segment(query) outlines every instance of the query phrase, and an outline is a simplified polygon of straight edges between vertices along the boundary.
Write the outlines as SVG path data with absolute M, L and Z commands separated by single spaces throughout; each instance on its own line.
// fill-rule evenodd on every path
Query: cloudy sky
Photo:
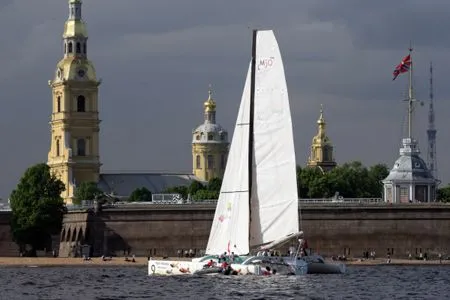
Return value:
M 450 104 L 450 86 L 445 72 L 450 69 L 450 43 L 448 37 L 450 2 L 446 0 L 365 1 L 355 0 L 328 1 L 322 0 L 243 1 L 179 0 L 150 1 L 138 0 L 84 0 L 83 16 L 88 25 L 89 36 L 89 57 L 95 64 L 98 76 L 103 80 L 100 91 L 101 139 L 101 157 L 104 171 L 191 171 L 191 131 L 203 120 L 202 105 L 207 96 L 208 85 L 212 84 L 218 107 L 217 120 L 232 133 L 249 60 L 251 45 L 251 28 L 270 28 L 275 30 L 284 61 L 293 117 L 297 160 L 302 166 L 306 162 L 312 137 L 315 133 L 320 103 L 324 104 L 329 136 L 334 143 L 336 160 L 340 163 L 359 159 L 366 165 L 385 163 L 391 166 L 397 157 L 405 119 L 406 105 L 401 101 L 405 96 L 407 81 L 406 74 L 392 82 L 392 70 L 406 53 L 411 39 L 414 49 L 416 98 L 425 101 L 425 106 L 416 108 L 415 133 L 426 159 L 426 129 L 428 98 L 428 71 L 430 60 L 434 63 L 439 174 L 445 185 L 450 181 L 450 160 L 444 150 L 450 147 L 447 130 Z M 0 97 L 2 105 L 0 112 L 0 161 L 0 197 L 7 198 L 26 168 L 35 163 L 46 161 L 50 143 L 49 121 L 51 109 L 51 92 L 46 82 L 52 78 L 57 62 L 62 56 L 61 35 L 68 12 L 66 0 L 1 0 L 0 5 Z

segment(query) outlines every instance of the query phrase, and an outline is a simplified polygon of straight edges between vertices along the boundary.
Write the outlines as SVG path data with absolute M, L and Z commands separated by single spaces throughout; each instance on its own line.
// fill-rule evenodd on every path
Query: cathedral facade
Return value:
M 101 82 L 97 79 L 94 66 L 88 58 L 88 37 L 85 23 L 82 19 L 82 2 L 78 0 L 69 0 L 69 17 L 65 23 L 63 37 L 63 57 L 57 65 L 53 79 L 48 82 L 52 92 L 51 137 L 50 150 L 48 154 L 48 163 L 53 174 L 65 184 L 66 190 L 61 194 L 67 203 L 72 202 L 75 187 L 77 183 L 89 181 L 98 182 L 100 172 L 99 137 L 100 123 L 98 109 L 98 88 Z
M 317 134 L 313 137 L 311 147 L 311 152 L 307 163 L 307 167 L 318 168 L 322 171 L 325 172 L 329 171 L 335 167 L 336 167 L 336 163 L 334 159 L 333 150 L 333 146 L 329 138 L 326 133 L 326 124 L 323 113 L 323 106 L 321 105 L 320 115 L 317 121 L 318 126 L 318 130 Z
M 216 121 L 216 103 L 213 99 L 211 89 L 208 92 L 208 98 L 204 103 L 204 123 L 193 130 L 192 148 L 193 166 L 193 174 L 202 181 L 208 181 L 214 178 L 222 178 L 225 170 L 229 146 L 228 137 L 228 132 L 220 125 Z

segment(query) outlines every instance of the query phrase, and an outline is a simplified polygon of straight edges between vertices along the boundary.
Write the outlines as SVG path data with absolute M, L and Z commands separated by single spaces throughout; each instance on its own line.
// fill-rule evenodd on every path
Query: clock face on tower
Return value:
M 85 70 L 81 69 L 79 69 L 77 74 L 78 74 L 79 77 L 82 78 L 85 76 Z

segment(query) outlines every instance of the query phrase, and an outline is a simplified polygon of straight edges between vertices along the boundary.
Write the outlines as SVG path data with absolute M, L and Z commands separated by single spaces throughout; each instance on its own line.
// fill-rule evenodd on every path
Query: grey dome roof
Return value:
M 414 180 L 434 180 L 433 176 L 432 176 L 427 167 L 425 162 L 418 156 L 414 155 L 412 156 L 402 156 L 397 159 L 393 167 L 388 176 L 385 180 L 400 180 L 398 181 L 407 180 L 407 181 Z
M 419 157 L 420 152 L 418 148 L 417 141 L 411 138 L 405 138 L 401 141 L 403 142 L 403 146 L 400 150 L 400 157 L 396 161 L 392 169 L 389 174 L 384 180 L 384 182 L 390 181 L 395 182 L 408 182 L 415 181 L 423 183 L 432 183 L 436 181 L 433 177 L 431 173 L 428 169 L 426 164 L 420 156 Z
M 218 124 L 205 122 L 205 123 L 197 127 L 193 132 L 193 143 L 221 143 L 228 142 L 228 134 L 226 130 L 222 126 Z

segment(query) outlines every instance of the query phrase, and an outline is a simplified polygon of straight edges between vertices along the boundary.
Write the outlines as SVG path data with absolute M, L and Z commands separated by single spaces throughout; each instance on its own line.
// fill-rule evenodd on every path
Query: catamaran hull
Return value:
M 203 262 L 181 261 L 154 260 L 148 260 L 148 274 L 151 275 L 191 275 L 203 269 L 204 264 Z
M 345 273 L 346 268 L 344 264 L 332 264 L 326 263 L 312 262 L 308 264 L 308 274 L 341 274 Z
M 151 260 L 148 261 L 148 275 L 200 275 L 220 273 L 221 269 L 220 267 L 215 267 L 205 268 L 206 262 L 195 258 L 193 261 L 179 261 L 157 260 Z M 294 263 L 282 264 L 274 262 L 251 263 L 239 264 L 231 264 L 231 268 L 236 271 L 240 275 L 263 275 L 263 271 L 268 265 L 273 270 L 277 270 L 277 274 L 282 275 L 304 275 L 308 273 L 308 264 L 301 260 Z

